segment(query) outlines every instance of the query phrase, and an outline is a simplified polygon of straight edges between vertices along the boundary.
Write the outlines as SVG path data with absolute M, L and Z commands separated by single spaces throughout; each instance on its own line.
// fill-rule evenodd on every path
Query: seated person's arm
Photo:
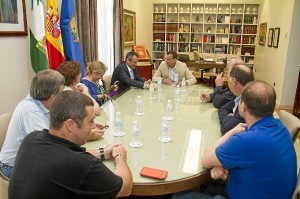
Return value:
M 123 179 L 123 184 L 121 189 L 117 196 L 118 197 L 120 197 L 129 196 L 131 193 L 133 185 L 133 181 L 132 174 L 128 166 L 126 161 L 127 155 L 127 151 L 122 146 L 118 146 L 113 148 L 112 155 L 115 158 L 116 166 L 114 173 L 119 176 Z
M 87 141 L 95 140 L 103 136 L 105 132 L 108 127 L 105 125 L 95 122 L 96 126 L 96 128 L 92 129 L 87 139 Z
M 241 117 L 238 111 L 238 109 L 234 114 L 226 116 L 223 121 L 221 125 L 221 130 L 222 134 L 224 134 L 231 130 L 232 129 L 240 123 L 244 123 L 245 122 L 244 118 Z
M 143 88 L 144 86 L 144 81 L 138 81 L 131 79 L 129 74 L 121 68 L 116 68 L 115 71 L 116 69 L 115 73 L 118 80 L 122 82 L 126 85 L 128 86 L 132 86 L 140 88 Z
M 222 167 L 218 166 L 216 166 L 212 168 L 210 172 L 211 176 L 212 179 L 217 180 L 217 179 L 221 179 L 225 181 L 227 180 L 229 173 L 229 171 L 223 167 L 221 166 Z
M 245 131 L 246 125 L 247 124 L 241 123 L 220 138 L 214 143 L 210 146 L 208 148 L 204 153 L 202 159 L 201 158 L 201 163 L 203 167 L 210 168 L 218 166 L 223 166 L 216 155 L 216 148 L 223 144 L 225 142 L 234 135 L 243 131 Z
M 154 81 L 156 77 L 162 77 L 163 78 L 162 83 L 164 84 L 171 85 L 172 83 L 172 82 L 169 78 L 163 77 L 161 70 L 161 66 L 163 62 L 162 61 L 159 67 L 155 73 L 153 77 Z
M 219 117 L 221 124 L 225 118 L 226 117 L 231 113 L 232 113 L 234 106 L 234 101 L 232 100 L 230 101 L 221 107 L 218 112 Z
M 185 75 L 185 77 L 188 84 L 188 85 L 192 85 L 196 83 L 198 81 L 196 79 L 192 74 L 186 66 Z
M 96 115 L 100 115 L 101 111 L 99 105 L 95 99 L 91 96 L 89 92 L 89 88 L 85 85 L 83 83 L 79 83 L 78 85 L 77 83 L 76 90 L 77 90 L 82 93 L 86 95 L 91 98 L 94 104 L 94 110 Z
M 219 109 L 224 105 L 230 101 L 233 97 L 234 96 L 232 92 L 227 88 L 228 89 L 222 89 L 222 87 L 218 86 L 217 86 L 214 91 L 214 93 L 210 94 L 212 103 L 213 103 L 214 107 Z

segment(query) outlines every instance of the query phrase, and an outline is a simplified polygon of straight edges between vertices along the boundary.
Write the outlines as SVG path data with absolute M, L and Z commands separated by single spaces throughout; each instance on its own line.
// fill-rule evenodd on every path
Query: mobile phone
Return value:
M 118 86 L 119 82 L 120 81 L 115 81 L 113 85 L 111 86 Z
M 149 177 L 159 179 L 165 179 L 168 173 L 168 171 L 158 169 L 147 167 L 143 167 L 140 172 L 140 175 L 147 177 Z

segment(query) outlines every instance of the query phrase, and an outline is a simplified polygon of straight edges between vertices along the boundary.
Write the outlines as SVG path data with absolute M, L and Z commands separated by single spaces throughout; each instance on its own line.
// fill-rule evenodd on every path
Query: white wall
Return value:
M 0 37 L 0 83 L 1 87 L 0 102 L 0 114 L 7 112 L 12 113 L 14 109 L 18 102 L 26 96 L 29 90 L 31 80 L 34 74 L 34 72 L 31 67 L 29 56 L 29 48 L 28 50 L 29 43 L 28 36 L 18 36 L 16 37 Z M 26 5 L 27 12 L 30 6 Z
M 152 54 L 152 11 L 153 4 L 152 0 L 124 0 L 123 3 L 123 8 L 132 11 L 136 13 L 136 44 L 139 45 L 145 45 L 147 50 L 148 49 L 150 54 Z M 132 49 L 132 47 L 125 47 L 124 52 L 124 58 L 126 54 L 126 53 Z
M 300 2 L 299 0 L 295 0 L 292 22 L 291 26 L 292 28 L 290 33 L 290 37 L 287 55 L 286 67 L 285 69 L 283 85 L 282 90 L 281 104 L 284 105 L 293 105 L 294 101 L 294 99 L 298 77 L 299 71 L 299 67 L 296 66 L 300 64 L 300 31 Z
M 288 0 L 283 2 L 280 0 L 266 0 L 261 4 L 260 17 L 260 23 L 267 22 L 267 28 L 280 27 L 280 31 L 279 48 L 273 48 L 266 46 L 256 46 L 255 67 L 255 77 L 260 80 L 264 80 L 274 86 L 277 96 L 277 104 L 282 108 L 290 109 L 293 104 L 296 85 L 296 81 L 298 73 L 297 64 L 300 64 L 299 57 L 300 44 L 299 35 L 299 17 L 300 7 L 294 7 L 294 0 Z M 298 19 L 294 19 L 292 23 L 293 15 L 298 15 Z
M 29 91 L 30 87 L 31 80 L 35 74 L 31 66 L 30 58 L 29 43 L 29 36 L 20 36 L 16 37 L 0 37 L 0 83 L 1 87 L 0 102 L 0 114 L 8 112 L 12 113 L 18 102 L 25 98 Z M 25 1 L 26 3 L 26 7 L 27 17 L 30 7 L 29 1 Z M 57 0 L 57 4 L 60 9 L 61 4 L 61 0 Z M 43 4 L 46 9 L 46 0 L 43 0 Z

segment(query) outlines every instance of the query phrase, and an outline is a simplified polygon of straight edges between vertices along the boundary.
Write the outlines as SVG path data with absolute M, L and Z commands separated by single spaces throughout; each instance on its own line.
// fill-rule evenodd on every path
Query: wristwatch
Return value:
M 101 161 L 104 161 L 105 160 L 104 149 L 105 148 L 99 148 L 100 153 L 100 157 L 99 157 Z

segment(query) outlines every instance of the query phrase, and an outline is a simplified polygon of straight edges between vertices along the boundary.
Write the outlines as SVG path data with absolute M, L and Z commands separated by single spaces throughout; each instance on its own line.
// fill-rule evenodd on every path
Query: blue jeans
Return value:
M 4 176 L 8 177 L 9 178 L 10 178 L 12 171 L 13 167 L 6 164 L 0 162 L 0 169 Z

